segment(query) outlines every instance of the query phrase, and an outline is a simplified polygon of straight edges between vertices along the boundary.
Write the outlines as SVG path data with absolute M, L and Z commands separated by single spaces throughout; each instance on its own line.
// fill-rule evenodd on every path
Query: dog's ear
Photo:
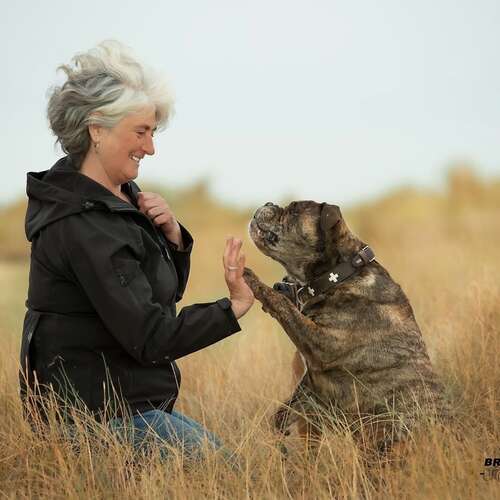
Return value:
M 331 205 L 324 203 L 321 210 L 320 221 L 320 227 L 327 235 L 333 227 L 340 221 L 342 217 L 341 212 L 339 207 L 335 205 Z
M 342 217 L 340 209 L 338 206 L 324 203 L 321 210 L 320 217 L 320 228 L 325 246 L 325 254 L 329 260 L 337 261 L 339 254 L 337 246 Z

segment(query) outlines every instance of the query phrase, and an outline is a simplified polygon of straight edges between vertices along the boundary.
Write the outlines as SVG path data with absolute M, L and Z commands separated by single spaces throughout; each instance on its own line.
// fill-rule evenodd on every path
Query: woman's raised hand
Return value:
M 243 278 L 243 272 L 245 264 L 245 255 L 239 252 L 242 246 L 242 240 L 230 236 L 226 241 L 226 245 L 223 257 L 224 275 L 226 283 L 228 287 L 232 304 L 232 309 L 237 319 L 244 315 L 250 308 L 254 301 L 254 296 L 252 291 L 248 286 Z

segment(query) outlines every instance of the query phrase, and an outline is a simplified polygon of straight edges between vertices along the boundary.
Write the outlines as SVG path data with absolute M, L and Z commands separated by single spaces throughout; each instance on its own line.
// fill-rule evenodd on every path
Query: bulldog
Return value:
M 338 206 L 310 201 L 296 201 L 283 208 L 269 202 L 258 209 L 249 225 L 249 234 L 260 251 L 280 263 L 288 275 L 272 288 L 262 283 L 252 270 L 245 268 L 244 278 L 265 310 L 278 321 L 298 350 L 294 363 L 298 383 L 291 397 L 281 405 L 274 417 L 275 426 L 287 435 L 295 423 L 300 435 L 318 436 L 326 424 L 351 431 L 365 443 L 369 442 L 380 450 L 387 450 L 397 442 L 404 441 L 426 414 L 438 418 L 447 414 L 448 406 L 443 395 L 443 389 L 433 369 L 419 328 L 407 296 L 382 265 L 376 261 L 373 251 L 349 230 Z

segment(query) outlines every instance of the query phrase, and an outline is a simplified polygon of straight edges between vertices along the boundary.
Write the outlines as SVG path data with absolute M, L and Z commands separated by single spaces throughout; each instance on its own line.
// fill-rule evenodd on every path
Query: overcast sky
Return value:
M 47 89 L 63 77 L 56 74 L 56 67 L 106 38 L 115 38 L 129 45 L 142 60 L 167 74 L 176 92 L 176 115 L 169 128 L 156 136 L 156 155 L 141 162 L 140 180 L 156 181 L 170 187 L 183 186 L 208 174 L 215 194 L 227 201 L 251 206 L 285 197 L 348 204 L 372 198 L 397 186 L 409 184 L 439 188 L 449 162 L 464 160 L 474 162 L 482 176 L 500 176 L 500 2 L 496 0 L 335 0 L 169 1 L 37 1 L 3 2 L 0 40 L 6 60 L 0 81 L 2 173 L 0 205 L 24 195 L 25 172 L 47 170 L 63 153 L 53 147 L 54 138 L 49 132 L 45 115 Z

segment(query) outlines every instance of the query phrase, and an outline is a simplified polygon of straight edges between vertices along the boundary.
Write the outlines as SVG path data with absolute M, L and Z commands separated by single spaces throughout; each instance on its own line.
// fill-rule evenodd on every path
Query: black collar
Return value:
M 375 259 L 375 255 L 371 247 L 365 246 L 352 258 L 350 262 L 343 262 L 336 265 L 331 270 L 317 278 L 301 286 L 295 283 L 285 282 L 278 282 L 272 287 L 276 290 L 282 293 L 292 300 L 301 311 L 308 301 L 334 287 L 338 285 L 358 272 L 361 268 Z

